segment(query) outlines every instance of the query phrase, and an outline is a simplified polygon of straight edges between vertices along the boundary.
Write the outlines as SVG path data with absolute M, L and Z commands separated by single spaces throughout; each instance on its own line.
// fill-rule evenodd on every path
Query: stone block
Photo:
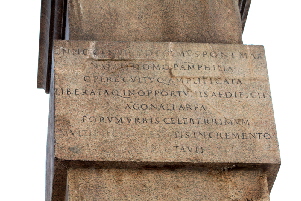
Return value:
M 280 162 L 279 152 L 264 51 L 262 46 L 214 44 L 150 42 L 62 41 L 56 41 L 54 47 L 55 63 L 51 92 L 52 108 L 48 148 L 48 173 L 54 193 L 62 190 L 54 182 L 65 182 L 70 168 L 92 168 L 96 162 L 98 168 L 117 169 L 122 167 L 130 172 L 137 167 L 144 171 L 148 167 L 165 169 L 171 167 L 176 170 L 193 168 L 198 169 L 207 168 L 234 169 L 238 171 L 241 168 L 261 169 L 267 177 L 268 190 L 271 189 L 279 168 Z M 49 196 L 54 195 L 49 190 Z M 73 165 L 78 162 L 82 165 Z
M 55 48 L 54 92 L 55 118 L 55 156 L 61 159 L 68 160 L 115 161 L 130 161 L 215 163 L 279 163 L 278 146 L 266 65 L 263 46 L 174 43 L 114 42 L 56 41 Z
M 70 40 L 94 40 L 117 41 L 140 41 L 163 42 L 186 42 L 209 43 L 242 43 L 242 23 L 238 0 L 163 0 L 150 0 L 146 1 L 136 0 L 127 1 L 113 0 L 69 0 L 68 8 L 69 22 Z
M 242 170 L 227 171 L 203 169 L 157 170 L 120 169 L 72 168 L 68 170 L 67 191 L 67 201 L 98 200 L 112 200 L 116 201 L 123 200 L 142 200 L 149 201 L 153 200 L 172 201 L 176 200 L 203 201 L 269 201 L 269 193 L 267 185 L 267 177 L 265 173 L 260 170 L 252 170 L 240 171 Z

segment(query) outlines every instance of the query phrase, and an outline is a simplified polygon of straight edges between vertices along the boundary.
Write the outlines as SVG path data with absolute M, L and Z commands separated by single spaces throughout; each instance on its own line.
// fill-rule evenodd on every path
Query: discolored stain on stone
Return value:
M 68 149 L 72 152 L 76 154 L 79 154 L 80 152 L 80 148 L 78 147 L 69 147 Z

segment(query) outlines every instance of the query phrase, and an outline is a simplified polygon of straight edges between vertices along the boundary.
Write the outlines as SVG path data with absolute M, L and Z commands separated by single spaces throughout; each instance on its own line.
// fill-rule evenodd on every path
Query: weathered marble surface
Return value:
M 279 163 L 278 146 L 263 46 L 172 43 L 101 42 L 71 41 L 60 41 L 55 44 L 55 83 L 54 87 L 55 105 L 55 121 L 56 157 L 67 160 L 120 161 L 184 162 L 192 162 L 196 163 L 207 162 L 227 163 L 231 162 L 250 163 Z
M 223 171 L 205 169 L 201 170 L 192 169 L 188 170 L 147 170 L 125 169 L 119 169 L 71 168 L 68 172 L 67 193 L 68 191 L 68 201 L 97 200 L 160 200 L 164 201 L 168 200 L 173 201 L 177 200 L 214 201 L 269 201 L 269 192 L 267 186 L 267 178 L 265 173 L 261 170 L 247 170 L 243 171 L 239 170 Z
M 262 170 L 267 178 L 267 189 L 271 189 L 279 168 L 280 160 L 264 51 L 263 46 L 185 43 L 124 42 L 64 41 L 56 41 L 54 46 L 55 64 L 51 97 L 53 114 L 50 115 L 50 124 L 48 156 L 48 174 L 52 179 L 48 185 L 53 187 L 53 192 L 49 191 L 49 196 L 62 196 L 62 186 L 67 185 L 68 169 L 73 168 L 90 168 L 94 167 L 111 169 L 123 167 L 131 171 L 137 166 L 142 170 L 146 167 L 166 169 L 171 167 L 175 170 L 194 168 L 200 170 L 204 167 L 209 168 L 231 168 L 239 172 L 240 168 L 245 168 L 240 174 L 244 174 L 245 169 L 252 171 Z M 72 162 L 81 164 L 76 166 Z
M 163 42 L 182 42 L 215 43 L 242 43 L 242 26 L 241 17 L 238 0 L 182 0 L 178 1 L 172 0 L 150 0 L 146 1 L 136 0 L 127 1 L 105 0 L 69 0 L 68 6 L 70 30 L 70 40 L 95 40 L 118 41 L 140 41 Z

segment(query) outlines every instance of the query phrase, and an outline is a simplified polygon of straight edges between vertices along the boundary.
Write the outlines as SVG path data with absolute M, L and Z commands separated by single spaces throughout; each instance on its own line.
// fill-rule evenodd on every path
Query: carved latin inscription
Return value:
M 56 109 L 55 124 L 56 149 L 59 156 L 74 159 L 112 160 L 111 159 L 158 161 L 205 161 L 219 160 L 229 162 L 231 154 L 231 160 L 239 161 L 260 162 L 267 159 L 270 153 L 277 150 L 277 142 L 266 66 L 263 47 L 259 46 L 201 44 L 177 43 L 148 43 L 60 41 L 55 44 L 54 96 Z

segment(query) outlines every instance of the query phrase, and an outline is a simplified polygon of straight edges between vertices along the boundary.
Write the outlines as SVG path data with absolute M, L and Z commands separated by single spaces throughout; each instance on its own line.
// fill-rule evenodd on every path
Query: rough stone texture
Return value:
M 52 186 L 53 192 L 49 192 L 50 197 L 63 195 L 68 167 L 76 168 L 73 162 L 81 163 L 78 167 L 93 167 L 96 162 L 98 167 L 119 168 L 124 164 L 129 170 L 138 165 L 141 169 L 151 167 L 196 168 L 208 167 L 235 168 L 262 168 L 267 176 L 268 189 L 271 189 L 279 168 L 280 160 L 264 52 L 263 46 L 181 43 L 121 42 L 56 41 L 54 48 L 55 60 L 54 81 L 51 93 L 54 115 L 49 117 L 55 121 L 50 123 L 48 171 L 49 178 L 53 180 Z
M 66 160 L 123 161 L 180 162 L 209 162 L 226 163 L 230 162 L 253 163 L 279 163 L 278 147 L 264 53 L 263 46 L 172 43 L 101 42 L 73 41 L 60 41 L 55 44 L 55 123 L 56 157 Z
M 150 0 L 146 1 L 136 0 L 127 1 L 105 0 L 69 0 L 68 6 L 70 30 L 70 40 L 95 40 L 118 41 L 141 41 L 164 42 L 180 42 L 225 43 L 242 43 L 242 24 L 238 0 L 183 0 L 179 1 L 171 0 Z
M 206 169 L 198 170 L 193 169 L 187 170 L 183 169 L 177 170 L 148 170 L 126 169 L 118 169 L 72 168 L 68 170 L 67 197 L 67 201 L 98 200 L 171 200 L 173 201 L 178 200 L 229 201 L 269 201 L 269 193 L 267 185 L 267 178 L 264 172 L 260 170 L 248 170 L 242 171 L 240 170 L 222 171 Z

